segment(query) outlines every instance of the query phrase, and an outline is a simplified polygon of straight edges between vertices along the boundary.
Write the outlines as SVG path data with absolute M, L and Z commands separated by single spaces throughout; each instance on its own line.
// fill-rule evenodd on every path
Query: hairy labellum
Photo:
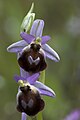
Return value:
M 28 45 L 28 47 L 24 49 L 22 53 L 18 59 L 18 64 L 19 62 L 20 67 L 22 67 L 25 71 L 34 73 L 39 72 L 44 70 L 47 66 L 44 56 L 44 52 L 43 51 L 41 48 L 40 44 L 32 43 L 32 45 L 31 43 L 29 47 Z
M 17 95 L 17 110 L 20 112 L 25 112 L 27 115 L 32 116 L 36 115 L 39 111 L 43 110 L 45 104 L 43 100 L 41 98 L 39 92 L 35 89 L 31 89 L 30 86 L 26 85 L 28 86 L 22 87 L 20 87 L 20 90 Z

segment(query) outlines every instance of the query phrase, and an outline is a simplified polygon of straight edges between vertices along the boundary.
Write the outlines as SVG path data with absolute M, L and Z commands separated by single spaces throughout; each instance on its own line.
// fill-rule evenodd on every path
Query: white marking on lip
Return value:
M 24 109 L 26 109 L 27 105 L 25 101 L 21 100 L 21 104 Z
M 38 64 L 40 60 L 39 56 L 37 59 L 33 60 L 32 56 L 30 56 L 29 55 L 28 60 L 31 65 L 34 63 L 36 64 L 34 65 L 38 65 Z
M 33 101 L 34 100 L 30 99 L 27 105 L 31 108 L 33 105 Z
M 31 98 L 27 104 L 24 100 L 21 100 L 21 104 L 24 109 L 26 109 L 26 107 L 32 108 L 31 107 L 33 106 L 33 100 Z

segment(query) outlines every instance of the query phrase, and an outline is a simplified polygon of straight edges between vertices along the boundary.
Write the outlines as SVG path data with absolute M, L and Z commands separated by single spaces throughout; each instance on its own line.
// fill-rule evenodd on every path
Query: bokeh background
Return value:
M 47 70 L 46 71 L 46 85 L 47 85 L 53 89 L 56 93 L 56 97 L 57 98 L 53 99 L 49 97 L 44 97 L 46 105 L 44 110 L 43 113 L 44 120 L 62 120 L 72 111 L 76 109 L 80 108 L 80 0 L 0 0 L 0 120 L 19 120 L 21 119 L 21 115 L 16 109 L 16 95 L 18 86 L 14 80 L 13 79 L 14 74 L 19 74 L 19 67 L 17 63 L 16 56 L 15 54 L 9 53 L 6 50 L 7 47 L 14 42 L 15 42 L 21 39 L 20 36 L 20 26 L 23 19 L 30 7 L 32 2 L 36 3 L 35 4 L 34 12 L 36 13 L 36 18 L 40 18 L 44 20 L 45 22 L 44 34 L 46 34 L 50 35 L 52 39 L 47 43 L 53 48 L 57 51 L 60 56 L 61 59 L 59 63 L 56 63 L 50 60 L 47 60 L 48 66 Z

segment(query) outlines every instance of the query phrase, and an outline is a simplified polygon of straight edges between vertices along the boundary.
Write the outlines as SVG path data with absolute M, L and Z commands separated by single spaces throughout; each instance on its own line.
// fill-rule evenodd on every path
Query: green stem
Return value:
M 45 84 L 45 70 L 41 72 L 40 76 L 39 81 Z M 38 120 L 43 120 L 42 113 L 43 112 L 39 112 L 36 117 L 37 119 Z
M 37 117 L 37 120 L 43 120 L 42 113 L 43 112 L 39 112 L 36 117 Z
M 44 84 L 45 84 L 45 70 L 41 72 L 39 80 L 41 82 Z

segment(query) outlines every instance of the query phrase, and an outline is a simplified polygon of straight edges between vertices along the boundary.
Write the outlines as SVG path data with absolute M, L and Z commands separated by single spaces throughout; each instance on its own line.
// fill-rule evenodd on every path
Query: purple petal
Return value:
M 54 97 L 55 97 L 55 92 L 50 88 L 42 83 L 38 81 L 37 80 L 35 84 L 34 82 L 34 86 L 38 88 L 40 93 L 40 94 L 49 96 Z
M 45 53 L 47 58 L 48 58 L 56 62 L 58 62 L 58 60 L 52 55 L 46 52 Z
M 26 79 L 20 76 L 16 75 L 15 74 L 14 78 L 16 81 L 17 82 L 20 80 L 26 80 Z
M 27 44 L 24 40 L 20 40 L 22 41 L 19 41 L 15 43 L 14 43 L 7 48 L 8 53 L 9 52 L 13 52 L 16 53 L 21 51 Z
M 43 45 L 42 46 L 43 50 L 45 51 L 46 57 L 48 57 L 50 59 L 56 61 L 54 62 L 58 62 L 60 59 L 58 54 L 47 44 Z
M 49 36 L 42 36 L 42 39 L 41 44 L 43 45 L 44 44 L 52 38 Z
M 55 97 L 55 96 L 52 92 L 44 90 L 45 89 L 40 89 L 38 88 L 39 93 L 42 95 L 53 97 Z
M 20 80 L 24 80 L 22 81 L 26 80 L 27 81 L 32 85 L 36 82 L 36 79 L 37 81 L 40 75 L 39 73 L 36 73 L 30 76 L 29 74 L 27 78 L 27 76 L 21 76 L 15 75 L 14 78 L 16 81 L 17 82 Z
M 22 38 L 23 39 L 29 44 L 36 39 L 35 38 L 35 37 L 31 35 L 26 33 L 27 32 L 21 32 L 20 35 Z
M 22 119 L 20 120 L 27 120 L 27 116 L 23 111 L 22 113 Z
M 39 19 L 38 19 L 34 21 L 30 31 L 30 34 L 36 37 L 36 38 L 39 37 L 41 38 L 42 36 L 42 34 L 44 26 L 44 21 Z
M 38 73 L 34 74 L 27 78 L 27 80 L 32 86 L 36 81 L 37 80 L 38 80 L 40 75 L 41 74 Z

